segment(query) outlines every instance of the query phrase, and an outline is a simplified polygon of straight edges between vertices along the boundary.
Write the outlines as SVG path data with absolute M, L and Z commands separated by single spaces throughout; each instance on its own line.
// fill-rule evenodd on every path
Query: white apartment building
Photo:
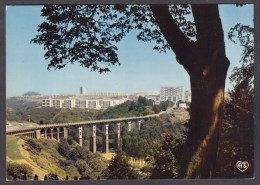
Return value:
M 185 93 L 185 101 L 187 102 L 191 102 L 191 92 L 187 91 Z
M 184 86 L 171 86 L 167 87 L 160 87 L 160 101 L 168 101 L 166 100 L 170 101 L 177 102 L 180 100 L 185 101 Z
M 128 100 L 127 98 L 117 99 L 91 99 L 91 100 L 79 98 L 77 100 L 77 97 L 71 97 L 73 98 L 65 99 L 53 99 L 51 98 L 42 100 L 42 107 L 46 107 L 65 108 L 80 108 L 99 109 L 103 109 L 121 104 Z
M 42 107 L 52 107 L 52 102 L 51 98 L 47 99 L 43 99 L 42 102 Z

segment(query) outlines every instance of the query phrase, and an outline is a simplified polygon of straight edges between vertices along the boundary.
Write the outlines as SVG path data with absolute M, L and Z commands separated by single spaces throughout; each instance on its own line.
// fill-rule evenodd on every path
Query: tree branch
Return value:
M 214 46 L 216 47 L 211 49 L 215 49 L 218 48 L 224 45 L 224 35 L 222 26 L 221 21 L 219 15 L 218 5 L 215 4 L 201 5 L 196 4 L 192 5 L 192 6 L 192 10 L 195 22 L 195 24 L 197 32 L 197 40 L 200 44 L 201 45 L 199 46 L 204 45 L 204 47 L 209 49 L 207 43 L 210 43 L 215 42 Z
M 192 44 L 189 40 L 189 38 L 181 31 L 179 27 L 174 20 L 171 14 L 170 14 L 168 5 L 150 5 L 150 7 L 153 13 L 153 15 L 160 29 L 171 48 L 176 55 L 177 62 L 184 66 L 185 68 L 190 64 L 188 63 L 193 62 L 190 59 L 189 54 L 191 50 Z

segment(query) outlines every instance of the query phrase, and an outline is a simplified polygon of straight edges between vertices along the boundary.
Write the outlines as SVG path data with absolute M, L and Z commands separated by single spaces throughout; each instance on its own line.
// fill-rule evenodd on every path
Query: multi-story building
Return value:
M 52 102 L 52 106 L 50 107 L 60 108 L 64 107 L 63 106 L 64 101 L 60 99 L 53 99 Z
M 63 100 L 63 102 L 62 107 L 65 108 L 75 108 L 75 99 L 67 99 Z
M 185 93 L 185 101 L 187 102 L 191 102 L 191 92 L 187 91 Z
M 170 87 L 160 87 L 160 101 L 168 101 L 166 100 L 170 101 L 177 102 L 180 100 L 185 101 L 184 88 L 184 86 L 172 86 Z
M 42 107 L 52 107 L 52 102 L 51 98 L 47 99 L 43 99 L 42 102 Z
M 80 95 L 85 95 L 86 93 L 86 88 L 84 87 L 80 87 Z
M 121 104 L 128 100 L 127 98 L 101 99 L 86 99 L 86 97 L 78 96 L 74 96 L 67 99 L 57 99 L 51 98 L 42 100 L 42 106 L 45 107 L 67 108 L 80 108 L 99 109 L 103 109 Z
M 109 93 L 102 92 L 98 93 L 88 93 L 87 98 L 90 99 L 100 99 L 115 98 L 126 98 L 129 96 L 125 93 Z

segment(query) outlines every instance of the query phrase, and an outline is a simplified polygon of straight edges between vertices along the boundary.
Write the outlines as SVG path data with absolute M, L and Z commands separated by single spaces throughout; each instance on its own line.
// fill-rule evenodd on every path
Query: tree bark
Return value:
M 223 115 L 223 111 L 224 93 L 226 73 L 229 65 L 228 59 L 222 55 L 216 60 L 214 56 L 209 60 L 214 61 L 215 65 L 221 65 L 218 67 L 212 67 L 211 69 L 205 68 L 201 71 L 190 75 L 191 89 L 192 93 L 191 114 L 187 139 L 184 155 L 182 162 L 182 169 L 180 174 L 182 178 L 210 178 L 214 177 L 218 147 L 219 133 L 221 123 Z

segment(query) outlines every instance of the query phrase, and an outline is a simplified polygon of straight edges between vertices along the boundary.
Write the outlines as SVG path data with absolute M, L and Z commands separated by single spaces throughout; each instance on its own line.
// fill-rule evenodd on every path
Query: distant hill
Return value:
M 37 92 L 29 91 L 25 93 L 21 96 L 40 96 L 41 94 Z
M 6 103 L 7 110 L 11 110 L 12 109 L 14 111 L 23 111 L 30 108 L 34 108 L 40 106 L 41 104 L 40 102 L 30 101 L 29 101 L 25 99 L 21 99 L 17 97 L 9 97 L 11 98 L 7 98 Z

